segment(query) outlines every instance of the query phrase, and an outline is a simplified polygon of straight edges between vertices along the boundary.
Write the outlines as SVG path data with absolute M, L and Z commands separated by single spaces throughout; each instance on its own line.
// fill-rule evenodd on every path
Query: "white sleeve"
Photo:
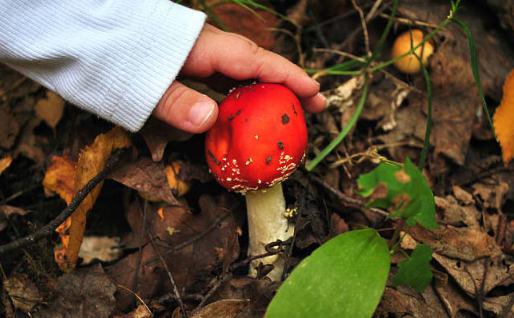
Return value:
M 166 0 L 0 0 L 0 61 L 55 91 L 68 101 L 101 117 L 136 132 L 144 123 L 181 68 L 202 28 L 206 15 Z

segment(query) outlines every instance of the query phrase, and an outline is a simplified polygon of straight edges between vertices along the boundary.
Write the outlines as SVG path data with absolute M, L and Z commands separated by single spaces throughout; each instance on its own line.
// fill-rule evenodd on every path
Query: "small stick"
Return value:
M 354 0 L 350 0 L 354 8 L 358 13 L 361 21 L 362 30 L 363 30 L 365 48 L 366 48 L 367 55 L 369 58 L 372 54 L 370 48 L 368 30 L 366 22 L 367 23 L 368 22 L 364 15 L 363 11 Z
M 188 318 L 188 315 L 186 311 L 185 306 L 180 295 L 179 291 L 172 274 L 169 269 L 166 262 L 163 257 L 154 243 L 152 236 L 149 235 L 150 240 L 150 244 L 151 244 L 155 252 L 158 256 L 167 274 L 169 279 L 172 286 L 173 292 L 175 296 L 181 310 L 183 318 Z
M 52 221 L 33 233 L 24 237 L 0 246 L 0 255 L 4 254 L 9 251 L 23 247 L 33 243 L 53 233 L 55 229 L 67 219 L 72 214 L 91 191 L 95 188 L 97 184 L 104 180 L 109 173 L 118 162 L 121 155 L 118 153 L 112 155 L 103 170 L 102 170 L 96 175 L 81 189 L 77 192 L 68 206 L 55 218 Z

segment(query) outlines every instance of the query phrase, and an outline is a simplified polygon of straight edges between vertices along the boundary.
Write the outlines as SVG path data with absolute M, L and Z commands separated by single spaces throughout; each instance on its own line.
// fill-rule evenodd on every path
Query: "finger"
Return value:
M 326 107 L 327 102 L 325 97 L 322 94 L 318 93 L 317 94 L 311 97 L 306 98 L 302 99 L 302 104 L 305 109 L 309 112 L 315 113 L 323 111 Z
M 168 89 L 154 110 L 153 115 L 157 118 L 172 126 L 190 133 L 200 133 L 206 131 L 215 123 L 218 112 L 218 108 L 216 102 L 207 96 L 189 88 L 175 80 Z
M 280 83 L 286 85 L 301 98 L 307 98 L 315 96 L 319 91 L 319 84 L 308 76 L 302 69 L 285 58 L 279 55 L 263 49 L 245 37 L 231 33 L 221 31 L 213 27 L 207 26 L 202 37 L 197 42 L 184 68 L 187 75 L 204 77 L 219 72 L 236 80 L 255 79 L 264 82 Z

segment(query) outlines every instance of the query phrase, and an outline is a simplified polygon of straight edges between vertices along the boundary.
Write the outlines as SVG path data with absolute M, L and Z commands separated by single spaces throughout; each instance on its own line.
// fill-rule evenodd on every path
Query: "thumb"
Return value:
M 154 110 L 153 115 L 158 119 L 174 127 L 190 133 L 202 133 L 209 129 L 216 121 L 218 113 L 218 108 L 216 102 L 207 96 L 189 88 L 177 81 L 174 81 L 165 93 Z

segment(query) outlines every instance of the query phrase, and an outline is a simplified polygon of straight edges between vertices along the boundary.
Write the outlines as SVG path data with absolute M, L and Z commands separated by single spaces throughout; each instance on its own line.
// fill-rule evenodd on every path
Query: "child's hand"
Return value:
M 249 39 L 233 33 L 225 32 L 206 24 L 182 69 L 181 74 L 188 77 L 205 78 L 215 73 L 219 73 L 235 80 L 255 79 L 259 81 L 281 83 L 287 86 L 298 95 L 307 111 L 318 112 L 324 109 L 325 99 L 319 92 L 319 84 L 313 80 L 300 68 L 283 57 L 259 47 Z M 153 114 L 159 119 L 175 127 L 191 133 L 199 133 L 208 130 L 215 122 L 218 112 L 216 102 L 207 96 L 185 86 L 178 81 L 174 81 L 165 94 L 155 109 Z

